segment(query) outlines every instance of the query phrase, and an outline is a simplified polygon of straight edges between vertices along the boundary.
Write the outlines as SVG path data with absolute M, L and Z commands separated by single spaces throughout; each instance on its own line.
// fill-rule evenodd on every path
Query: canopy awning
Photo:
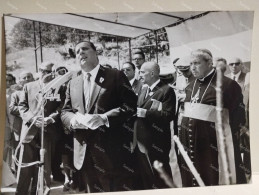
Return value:
M 72 14 L 68 13 L 52 14 L 12 14 L 8 15 L 8 16 L 40 22 L 57 25 L 68 27 L 95 32 L 112 35 L 124 37 L 133 38 L 140 36 L 152 31 L 157 30 L 162 28 L 201 14 L 205 12 L 153 12 L 149 13 L 105 13 L 83 14 Z

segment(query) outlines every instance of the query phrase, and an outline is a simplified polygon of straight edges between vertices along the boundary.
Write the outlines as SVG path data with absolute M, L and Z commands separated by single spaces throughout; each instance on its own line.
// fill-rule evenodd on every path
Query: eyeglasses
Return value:
M 235 66 L 233 65 L 238 66 L 242 63 L 238 62 L 235 62 L 237 63 L 229 63 L 230 66 Z
M 144 59 L 142 58 L 137 58 L 133 59 L 135 61 L 139 61 Z
M 44 74 L 48 74 L 52 72 L 51 70 L 46 70 L 40 69 L 38 70 Z

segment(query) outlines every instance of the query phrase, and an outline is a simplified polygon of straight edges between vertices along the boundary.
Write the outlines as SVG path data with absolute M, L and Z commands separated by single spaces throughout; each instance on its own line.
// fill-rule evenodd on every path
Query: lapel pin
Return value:
M 99 82 L 102 83 L 103 83 L 104 79 L 105 78 L 101 77 L 100 78 Z

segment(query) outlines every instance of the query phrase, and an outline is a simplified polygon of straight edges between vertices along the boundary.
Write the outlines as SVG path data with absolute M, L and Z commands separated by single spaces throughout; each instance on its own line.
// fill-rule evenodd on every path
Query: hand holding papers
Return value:
M 148 110 L 141 108 L 137 108 L 137 117 L 144 118 L 146 117 L 146 111 Z
M 153 99 L 151 99 L 152 103 L 150 110 L 154 110 L 161 111 L 162 109 L 162 103 L 160 101 Z
M 77 112 L 75 116 L 70 122 L 71 125 L 73 129 L 90 129 L 94 130 L 103 125 L 108 125 L 108 120 L 106 116 L 105 115 L 95 114 L 86 114 L 84 115 L 78 112 Z

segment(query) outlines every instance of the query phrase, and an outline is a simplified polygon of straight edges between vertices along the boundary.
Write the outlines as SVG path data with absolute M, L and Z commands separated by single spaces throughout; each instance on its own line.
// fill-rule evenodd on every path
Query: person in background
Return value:
M 133 63 L 129 62 L 125 62 L 123 65 L 122 70 L 128 79 L 131 85 L 133 90 L 136 94 L 137 95 L 139 94 L 142 88 L 142 82 L 136 79 L 135 76 L 135 67 Z
M 4 176 L 6 177 L 3 177 L 2 186 L 9 186 L 15 183 L 15 179 L 13 175 L 14 170 L 15 172 L 15 167 L 12 159 L 12 155 L 14 148 L 13 142 L 14 138 L 13 137 L 12 128 L 14 120 L 14 116 L 10 114 L 9 106 L 11 98 L 11 94 L 15 91 L 14 87 L 16 82 L 16 79 L 14 75 L 10 73 L 6 73 L 6 111 L 5 109 L 6 116 L 5 127 L 4 140 L 3 159 L 4 162 L 3 167 L 4 165 L 3 171 L 8 174 Z
M 20 73 L 19 77 L 19 81 L 17 85 L 17 89 L 11 96 L 9 107 L 10 113 L 14 116 L 14 120 L 13 124 L 11 128 L 14 136 L 14 148 L 13 153 L 14 155 L 14 151 L 18 144 L 20 140 L 20 136 L 22 125 L 22 119 L 19 112 L 18 105 L 20 99 L 20 95 L 22 91 L 23 86 L 28 83 L 33 81 L 34 80 L 33 75 L 31 72 L 27 71 L 24 71 Z
M 44 103 L 44 118 L 41 114 L 41 110 L 42 90 L 47 84 L 53 80 L 52 69 L 54 64 L 50 62 L 43 62 L 39 67 L 39 80 L 33 82 L 27 83 L 24 87 L 23 91 L 20 96 L 19 106 L 20 115 L 23 120 L 22 130 L 21 132 L 20 141 L 24 150 L 22 157 L 22 163 L 30 163 L 35 161 L 39 161 L 39 155 L 41 143 L 41 129 L 44 125 L 44 147 L 45 151 L 44 160 L 44 179 L 46 182 L 44 193 L 49 193 L 51 181 L 51 160 L 55 154 L 55 143 L 59 138 L 60 133 L 59 132 L 61 124 L 60 118 L 61 102 L 57 100 L 53 100 L 51 94 L 53 93 L 46 93 L 46 97 L 50 97 Z M 38 166 L 36 165 L 26 167 L 22 167 L 20 172 L 19 181 L 16 190 L 16 194 L 21 195 L 28 194 L 30 190 L 32 194 L 36 194 L 38 177 Z M 59 94 L 63 94 L 60 91 Z M 31 189 L 28 188 L 31 186 Z
M 139 79 L 139 72 L 143 63 L 145 62 L 145 54 L 140 50 L 138 51 L 136 51 L 133 55 L 133 60 L 136 68 L 135 73 L 135 77 L 138 81 Z
M 103 64 L 103 66 L 107 68 L 112 69 L 112 66 L 109 64 Z
M 246 117 L 246 121 L 245 128 L 241 128 L 240 131 L 240 147 L 241 151 L 243 154 L 243 159 L 245 166 L 246 175 L 248 180 L 250 180 L 251 176 L 251 162 L 250 147 L 250 143 L 249 122 L 249 98 L 250 78 L 250 73 L 247 73 L 243 72 L 244 67 L 243 63 L 241 59 L 237 57 L 235 57 L 230 59 L 228 64 L 230 71 L 230 73 L 226 75 L 228 77 L 237 82 L 241 88 L 242 92 L 244 98 L 243 101 L 245 105 Z
M 227 62 L 225 58 L 219 57 L 217 58 L 215 58 L 213 63 L 213 67 L 215 68 L 220 67 L 221 70 L 223 74 L 225 74 L 227 67 Z

